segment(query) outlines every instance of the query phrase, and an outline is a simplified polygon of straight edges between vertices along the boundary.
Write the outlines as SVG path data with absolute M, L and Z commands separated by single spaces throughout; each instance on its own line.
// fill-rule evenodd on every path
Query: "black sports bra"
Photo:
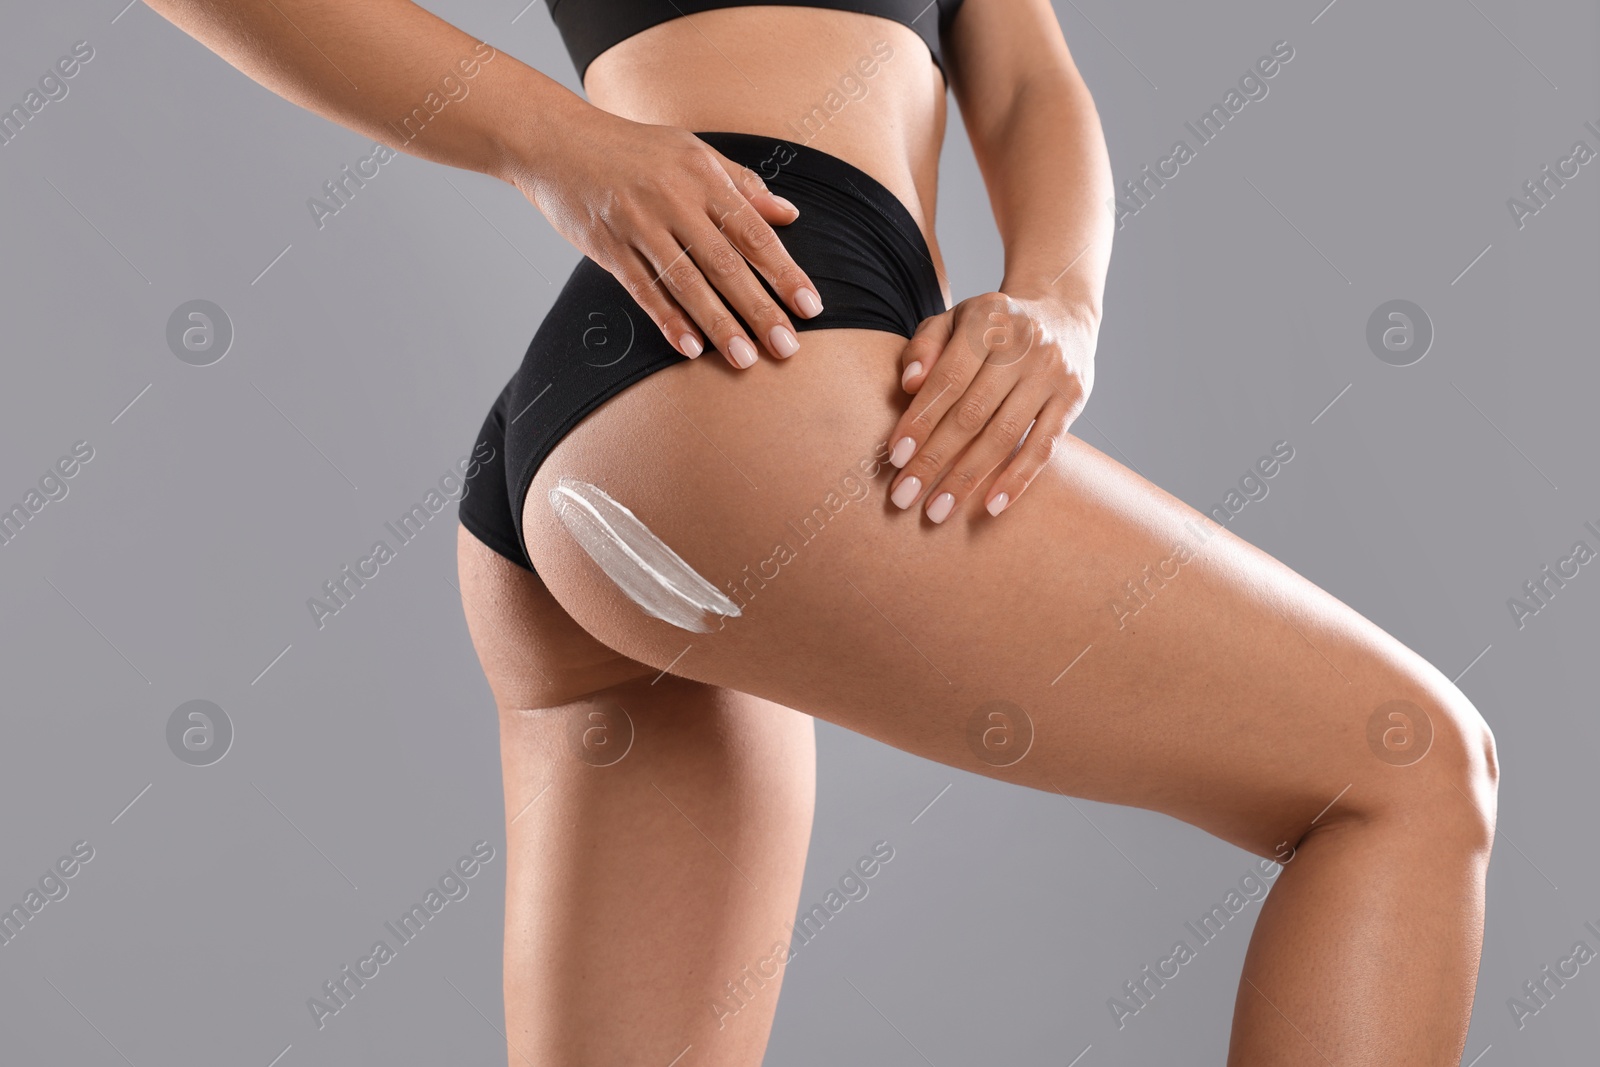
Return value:
M 592 60 L 614 45 L 650 27 L 683 16 L 714 9 L 750 6 L 798 6 L 850 11 L 880 16 L 907 25 L 923 38 L 941 75 L 945 74 L 940 43 L 963 0 L 545 0 L 582 81 Z

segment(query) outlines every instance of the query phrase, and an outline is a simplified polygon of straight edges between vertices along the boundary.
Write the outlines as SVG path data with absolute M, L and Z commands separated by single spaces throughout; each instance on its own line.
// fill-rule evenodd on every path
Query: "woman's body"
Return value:
M 1168 812 L 1266 858 L 1291 859 L 1259 915 L 1238 999 L 1230 1064 L 1441 1064 L 1458 1062 L 1475 982 L 1496 778 L 1492 739 L 1475 710 L 1437 671 L 1348 608 L 1084 443 L 1039 425 L 1023 446 L 1041 465 L 1026 495 L 997 518 L 982 511 L 996 490 L 987 460 L 942 525 L 888 502 L 887 445 L 909 427 L 923 444 L 965 415 L 960 385 L 925 424 L 910 428 L 901 376 L 905 337 L 871 329 L 807 330 L 796 355 L 739 371 L 711 359 L 671 365 L 613 397 L 563 437 L 535 472 L 521 515 L 532 574 L 462 530 L 458 552 L 466 617 L 500 710 L 509 848 L 505 1004 L 510 1063 L 649 1063 L 751 1067 L 765 1046 L 780 977 L 766 961 L 790 937 L 811 816 L 813 714 L 932 759 L 1028 786 Z M 594 104 L 638 123 L 796 138 L 791 126 L 880 38 L 896 55 L 809 143 L 882 182 L 913 216 L 943 277 L 932 221 L 944 88 L 917 35 L 900 23 L 848 12 L 765 6 L 706 12 L 650 28 L 595 59 L 585 83 Z M 1043 0 L 965 0 L 946 59 L 1007 245 L 1005 305 L 971 301 L 947 314 L 955 324 L 1026 321 L 1058 355 L 1051 410 L 1075 414 L 1087 389 L 1109 233 L 1105 164 L 1090 106 Z M 266 84 L 357 127 L 376 130 L 384 56 L 406 47 L 432 62 L 472 43 L 404 4 L 309 5 L 281 0 L 316 52 L 254 10 L 228 25 L 203 2 L 156 5 Z M 479 87 L 480 111 L 411 151 L 515 180 L 569 237 L 582 226 L 584 192 L 551 176 L 595 145 L 645 145 L 654 137 L 588 112 L 512 61 Z M 601 486 L 717 587 L 737 586 L 742 612 L 695 634 L 641 613 L 569 535 L 548 496 L 563 477 Z M 1409 701 L 1431 726 L 1431 749 L 1415 762 L 1382 758 L 1370 741 L 1373 716 L 1393 700 Z M 1024 709 L 1032 745 L 1015 762 L 979 741 L 996 700 Z M 391 13 L 386 54 L 355 9 Z M 257 52 L 238 44 L 240 19 L 275 43 Z M 878 488 L 837 505 L 846 472 Z M 810 538 L 788 524 L 826 507 Z M 409 86 L 393 86 L 389 108 L 404 113 Z M 777 540 L 795 549 L 774 566 Z

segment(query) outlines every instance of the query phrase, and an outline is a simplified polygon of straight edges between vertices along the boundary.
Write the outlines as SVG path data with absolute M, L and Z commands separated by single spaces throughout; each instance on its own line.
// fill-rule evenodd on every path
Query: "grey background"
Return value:
M 468 640 L 454 586 L 453 504 L 319 632 L 304 604 L 461 458 L 576 254 L 509 185 L 401 156 L 319 233 L 304 203 L 371 143 L 261 89 L 138 3 L 7 4 L 0 40 L 0 102 L 10 106 L 78 39 L 97 54 L 0 157 L 4 386 L 0 390 L 0 502 L 10 507 L 79 439 L 95 456 L 1 554 L 0 903 L 13 903 L 78 839 L 96 855 L 0 956 L 0 1057 L 8 1063 L 313 1065 L 504 1061 L 499 984 L 504 843 L 493 706 Z M 1198 507 L 1210 507 L 1279 439 L 1297 454 L 1232 526 L 1424 653 L 1471 696 L 1495 728 L 1505 773 L 1478 1003 L 1464 1062 L 1483 1066 L 1594 1063 L 1600 972 L 1591 965 L 1519 1032 L 1505 1001 L 1600 922 L 1592 795 L 1600 566 L 1591 565 L 1520 631 L 1505 602 L 1600 520 L 1594 420 L 1599 162 L 1592 163 L 1519 232 L 1505 202 L 1600 121 L 1595 5 L 1501 0 L 1194 4 L 1061 0 L 1056 9 L 1103 117 L 1119 182 L 1156 159 L 1278 39 L 1296 57 L 1117 237 L 1092 403 L 1076 431 Z M 1119 1033 L 1105 1003 L 1248 870 L 1247 855 L 1156 814 L 1032 794 L 913 758 L 820 723 L 818 811 L 803 899 L 810 904 L 878 839 L 897 856 L 789 970 L 767 1063 L 1100 1064 L 1221 1063 L 1251 909 Z M 460 900 L 319 1033 L 304 1003 L 480 837 L 498 854 Z M 1001 252 L 969 148 L 953 110 L 938 225 L 957 300 L 997 284 Z M 571 85 L 575 80 L 542 3 L 437 1 L 429 9 Z M 1372 309 L 1396 297 L 1421 304 L 1437 331 L 1427 358 L 1405 369 L 1380 363 L 1363 340 Z M 164 342 L 169 313 L 196 297 L 222 305 L 237 331 L 227 358 L 202 369 L 178 361 Z M 211 767 L 186 766 L 166 746 L 168 715 L 193 698 L 223 706 L 236 730 L 231 752 Z

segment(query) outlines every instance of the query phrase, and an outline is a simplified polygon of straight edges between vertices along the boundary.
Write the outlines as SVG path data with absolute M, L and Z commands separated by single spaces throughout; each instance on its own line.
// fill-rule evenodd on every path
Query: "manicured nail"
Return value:
M 926 510 L 928 518 L 935 523 L 941 523 L 948 517 L 955 503 L 953 495 L 949 493 L 941 493 L 930 503 Z
M 910 437 L 904 437 L 896 443 L 890 457 L 891 464 L 897 468 L 903 468 L 915 452 L 916 446 L 915 440 Z
M 798 209 L 793 203 L 778 195 L 769 193 L 772 200 L 779 206 L 788 211 L 798 213 Z
M 702 353 L 703 349 L 698 339 L 693 334 L 684 334 L 679 341 L 679 348 L 685 356 L 692 359 L 697 357 Z
M 742 337 L 735 336 L 728 344 L 728 354 L 734 363 L 741 369 L 747 369 L 757 361 L 757 354 L 752 345 Z
M 920 492 L 922 483 L 919 478 L 913 476 L 905 479 L 896 487 L 891 496 L 892 502 L 901 509 L 906 509 L 914 502 Z
M 910 380 L 918 375 L 922 372 L 922 364 L 918 361 L 914 361 L 904 369 L 901 380 L 902 388 L 908 388 L 908 384 Z
M 808 288 L 801 288 L 796 295 L 796 302 L 803 316 L 807 318 L 812 318 L 820 315 L 823 309 L 820 299 L 814 291 Z
M 1009 497 L 1007 493 L 1001 492 L 991 499 L 987 505 L 987 509 L 991 516 L 996 516 L 1007 507 L 1009 501 Z
M 771 347 L 779 357 L 786 358 L 793 355 L 799 348 L 798 340 L 787 328 L 781 325 L 773 326 L 769 334 L 769 342 Z

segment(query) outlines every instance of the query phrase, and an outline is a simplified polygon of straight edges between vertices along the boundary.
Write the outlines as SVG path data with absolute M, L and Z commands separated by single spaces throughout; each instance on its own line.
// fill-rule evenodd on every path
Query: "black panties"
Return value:
M 535 472 L 561 439 L 603 402 L 652 373 L 684 361 L 613 275 L 586 257 L 575 268 L 533 338 L 521 364 L 491 408 L 479 434 L 478 454 L 486 441 L 494 450 L 460 501 L 459 521 L 486 545 L 525 569 L 533 570 L 522 536 L 522 504 Z M 804 145 L 767 136 L 707 131 L 696 135 L 732 160 L 756 170 L 771 191 L 792 201 L 801 210 L 796 222 L 775 228 L 786 250 L 817 286 L 825 311 L 813 319 L 790 316 L 796 331 L 862 327 L 911 337 L 921 320 L 946 310 L 938 278 L 922 236 L 907 208 L 886 188 L 855 166 Z M 709 348 L 703 358 L 722 358 Z

